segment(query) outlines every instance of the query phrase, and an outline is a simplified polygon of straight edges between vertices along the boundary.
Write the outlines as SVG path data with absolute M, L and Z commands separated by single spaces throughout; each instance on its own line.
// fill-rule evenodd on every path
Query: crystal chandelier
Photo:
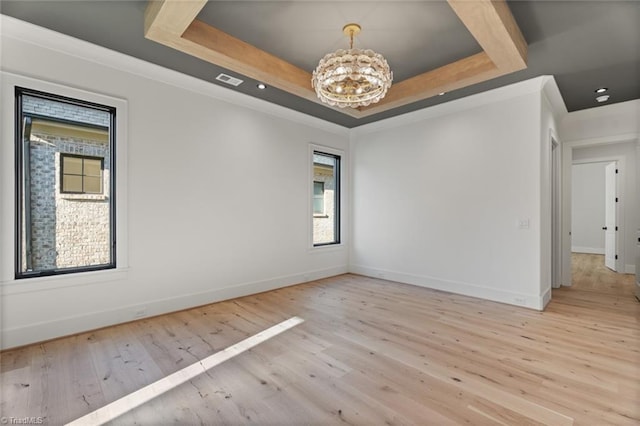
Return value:
M 371 50 L 353 49 L 353 38 L 362 30 L 358 24 L 347 24 L 343 29 L 343 33 L 350 37 L 350 50 L 339 49 L 335 52 L 327 54 L 320 61 L 312 76 L 312 85 L 321 101 L 333 106 L 356 108 L 362 106 L 366 106 L 379 101 L 384 97 L 392 82 L 393 75 L 385 58 L 381 55 Z

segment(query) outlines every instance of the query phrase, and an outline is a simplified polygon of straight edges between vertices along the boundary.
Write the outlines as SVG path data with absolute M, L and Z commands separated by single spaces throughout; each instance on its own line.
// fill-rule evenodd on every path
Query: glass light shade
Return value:
M 385 58 L 381 55 L 371 50 L 350 49 L 346 50 L 340 49 L 335 52 L 327 54 L 320 61 L 312 76 L 312 85 L 321 101 L 333 106 L 356 108 L 362 106 L 366 106 L 379 101 L 384 97 L 392 82 L 393 75 Z

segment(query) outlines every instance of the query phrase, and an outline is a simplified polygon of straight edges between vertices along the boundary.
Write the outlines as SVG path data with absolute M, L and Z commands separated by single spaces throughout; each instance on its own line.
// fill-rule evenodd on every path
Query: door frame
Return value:
M 572 214 L 571 210 L 572 190 L 572 182 L 573 150 L 582 148 L 633 142 L 637 143 L 639 135 L 634 133 L 604 137 L 569 141 L 562 143 L 562 207 L 561 211 L 562 217 L 562 286 L 571 286 L 572 279 L 571 264 L 571 242 Z M 624 156 L 612 156 L 596 160 L 603 161 L 618 161 L 621 172 L 618 181 L 618 195 L 621 202 L 618 206 L 618 223 L 621 230 L 625 227 L 623 204 L 625 200 L 625 179 L 620 178 L 625 174 Z M 619 261 L 623 264 L 625 258 L 624 247 L 624 238 L 617 238 Z M 587 162 L 596 162 L 594 158 Z M 623 231 L 619 235 L 624 236 Z
M 562 145 L 554 132 L 550 130 L 550 165 L 551 177 L 550 175 L 551 191 L 550 195 L 551 199 L 550 207 L 551 209 L 551 276 L 551 282 L 552 288 L 560 288 L 562 284 L 562 153 Z
M 615 163 L 616 168 L 621 171 L 617 174 L 616 181 L 616 195 L 619 199 L 615 209 L 615 221 L 618 228 L 615 240 L 615 253 L 619 256 L 615 261 L 615 268 L 616 272 L 623 272 L 624 269 L 622 260 L 624 259 L 624 245 L 621 241 L 625 229 L 624 224 L 624 204 L 625 200 L 624 193 L 624 177 L 626 173 L 624 156 L 607 156 L 605 157 L 597 157 L 580 160 L 573 160 L 571 165 L 590 164 L 606 164 Z

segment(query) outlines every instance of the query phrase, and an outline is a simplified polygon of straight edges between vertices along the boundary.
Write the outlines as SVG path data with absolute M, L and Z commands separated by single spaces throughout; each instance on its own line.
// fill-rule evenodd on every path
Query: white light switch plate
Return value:
M 521 229 L 529 229 L 529 219 L 522 219 L 518 220 L 518 228 Z

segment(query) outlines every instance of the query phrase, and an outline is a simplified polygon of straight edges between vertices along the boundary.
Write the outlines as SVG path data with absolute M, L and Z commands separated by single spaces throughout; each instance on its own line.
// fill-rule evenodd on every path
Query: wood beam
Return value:
M 235 72 L 353 117 L 359 118 L 379 113 L 446 92 L 462 88 L 526 68 L 527 45 L 507 5 L 505 0 L 447 0 L 451 7 L 478 42 L 484 51 L 392 85 L 385 98 L 378 103 L 359 109 L 331 107 L 318 99 L 311 85 L 311 73 L 196 19 L 208 0 L 159 0 L 149 2 L 145 14 L 145 37 L 180 51 Z
M 498 68 L 508 72 L 512 72 L 526 68 L 527 64 L 527 44 L 508 6 L 504 0 L 448 0 L 449 4 L 462 22 Z
M 435 96 L 442 92 L 447 92 L 485 81 L 503 74 L 494 64 L 486 53 L 482 52 L 400 82 L 392 86 L 385 97 L 378 103 L 361 110 L 362 117 L 375 114 Z
M 256 47 L 232 36 L 201 21 L 195 20 L 187 29 L 182 38 L 204 48 L 196 51 L 201 59 L 235 71 L 248 77 L 265 82 L 270 85 L 274 86 L 307 99 L 315 101 L 316 95 L 311 85 L 312 74 Z
M 164 39 L 162 38 L 180 37 L 189 26 L 195 19 L 199 13 L 206 4 L 208 0 L 154 0 L 149 2 L 145 11 L 144 20 L 144 32 L 146 37 L 156 41 L 157 38 Z

